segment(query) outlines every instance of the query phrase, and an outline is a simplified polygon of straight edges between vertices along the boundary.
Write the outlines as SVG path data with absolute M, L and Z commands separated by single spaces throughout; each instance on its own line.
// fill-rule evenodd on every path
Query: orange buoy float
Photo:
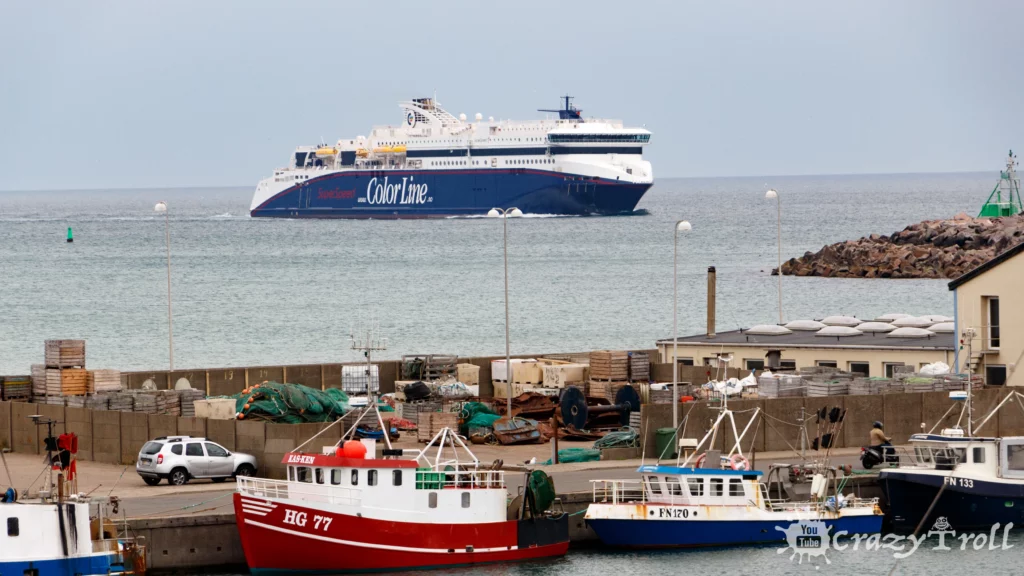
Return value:
M 367 451 L 366 446 L 360 442 L 355 440 L 347 440 L 342 447 L 342 454 L 344 458 L 364 459 Z

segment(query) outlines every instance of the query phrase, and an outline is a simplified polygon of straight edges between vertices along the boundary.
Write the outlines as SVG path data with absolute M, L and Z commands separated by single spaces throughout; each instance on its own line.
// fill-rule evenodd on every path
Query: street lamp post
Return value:
M 777 238 L 778 260 L 777 274 L 778 278 L 778 302 L 779 324 L 783 324 L 782 291 L 781 251 L 781 202 L 778 193 L 773 189 L 769 189 L 764 196 L 768 200 L 775 200 L 777 207 Z
M 154 212 L 165 214 L 165 233 L 167 260 L 167 296 L 168 318 L 169 354 L 169 367 L 172 372 L 174 368 L 173 359 L 173 333 L 172 310 L 171 285 L 171 262 L 168 207 L 166 201 L 160 201 L 155 205 Z
M 507 237 L 507 221 L 509 217 L 520 217 L 524 213 L 519 209 L 514 207 L 507 209 L 492 208 L 487 215 L 489 217 L 500 217 L 503 221 L 504 269 L 504 284 L 505 326 L 506 370 L 506 377 L 508 398 L 507 399 L 507 408 L 506 417 L 512 418 L 512 367 L 510 360 L 509 317 L 509 304 L 508 295 L 509 287 L 508 264 Z
M 678 242 L 679 232 L 686 232 L 691 230 L 692 226 L 688 221 L 680 220 L 674 225 L 674 245 L 673 268 L 673 382 L 672 386 L 673 390 L 673 425 L 674 429 L 678 429 L 679 424 L 678 419 L 679 404 L 678 381 L 678 325 L 677 318 L 678 284 L 677 274 L 678 266 Z

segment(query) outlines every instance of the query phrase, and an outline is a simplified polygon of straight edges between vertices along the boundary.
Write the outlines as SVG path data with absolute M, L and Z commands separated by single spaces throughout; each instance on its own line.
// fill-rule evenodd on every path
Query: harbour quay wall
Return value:
M 874 421 L 882 421 L 887 435 L 897 444 L 906 444 L 911 434 L 951 427 L 957 422 L 963 404 L 949 399 L 948 392 L 890 393 L 888 394 L 729 400 L 728 405 L 735 418 L 737 430 L 740 434 L 749 422 L 755 408 L 760 408 L 764 416 L 754 423 L 744 438 L 742 448 L 746 452 L 784 451 L 800 447 L 800 428 L 797 424 L 802 414 L 809 419 L 804 424 L 809 442 L 819 435 L 815 413 L 822 408 L 838 407 L 846 412 L 843 427 L 833 442 L 836 448 L 852 448 L 867 445 Z M 687 421 L 679 434 L 681 438 L 703 438 L 718 415 L 719 402 L 696 401 L 679 405 L 679 422 Z M 655 454 L 655 438 L 658 428 L 672 428 L 672 404 L 644 404 L 641 411 L 641 431 L 644 451 L 649 456 Z M 1017 406 L 1006 406 L 991 418 L 977 434 L 985 436 L 1005 436 L 1024 435 L 1024 417 Z M 973 413 L 976 420 L 989 413 L 1012 391 L 1002 387 L 990 387 L 973 392 Z M 736 440 L 728 423 L 724 433 L 719 435 L 716 447 L 727 453 Z M 820 434 L 826 431 L 823 423 Z
M 98 411 L 51 405 L 0 401 L 0 447 L 21 453 L 40 454 L 44 432 L 34 426 L 27 416 L 41 414 L 56 421 L 55 432 L 73 431 L 79 435 L 79 459 L 118 464 L 133 464 L 142 445 L 154 436 L 181 434 L 207 437 L 231 450 L 249 453 L 256 457 L 262 474 L 283 478 L 282 457 L 321 430 L 324 424 L 279 424 L 239 420 L 219 420 L 124 412 Z M 729 402 L 740 434 L 749 422 L 755 408 L 760 408 L 764 414 L 747 433 L 743 446 L 744 451 L 783 451 L 800 447 L 800 428 L 796 423 L 803 413 L 809 440 L 818 436 L 818 424 L 813 416 L 819 409 L 837 407 L 846 412 L 843 428 L 834 439 L 834 447 L 858 447 L 866 444 L 874 420 L 884 421 L 886 433 L 898 444 L 906 443 L 911 434 L 929 430 L 938 423 L 938 430 L 955 424 L 960 412 L 945 392 L 733 400 Z M 717 403 L 697 401 L 679 404 L 680 422 L 685 417 L 686 423 L 679 436 L 701 439 L 718 415 Z M 641 409 L 641 432 L 644 453 L 654 456 L 656 430 L 672 427 L 672 404 L 644 404 Z M 1024 416 L 1012 405 L 993 416 L 979 433 L 990 436 L 1024 435 Z M 974 413 L 976 419 L 992 410 L 1010 392 L 997 386 L 974 392 Z M 727 450 L 734 443 L 731 427 L 726 425 L 724 434 L 719 435 L 717 448 Z M 341 431 L 334 427 L 319 438 L 324 446 L 339 440 Z
M 341 363 L 205 368 L 170 371 L 134 371 L 121 373 L 123 387 L 127 389 L 141 389 L 145 380 L 152 380 L 158 389 L 171 389 L 179 379 L 184 378 L 195 388 L 205 390 L 208 396 L 233 395 L 252 385 L 266 381 L 286 382 L 306 385 L 317 389 L 342 388 L 342 368 L 346 366 L 358 367 L 367 365 L 364 362 Z M 504 355 L 496 356 L 458 357 L 459 363 L 472 364 L 480 367 L 479 380 L 481 396 L 486 397 L 493 395 L 491 368 L 491 361 L 505 359 Z M 378 369 L 381 393 L 391 393 L 395 391 L 395 382 L 401 379 L 402 360 L 382 360 L 371 363 Z M 562 354 L 523 354 L 511 355 L 513 359 L 585 356 L 589 353 L 566 353 Z M 659 381 L 671 381 L 671 364 L 665 364 L 667 371 L 660 365 L 652 365 L 652 375 Z M 631 350 L 647 353 L 650 358 L 657 358 L 657 349 Z M 700 374 L 700 383 L 706 380 L 704 367 L 696 367 Z
M 173 517 L 154 519 L 128 519 L 129 530 L 137 538 L 141 538 L 147 547 L 147 569 L 153 572 L 183 572 L 195 569 L 232 567 L 237 566 L 241 570 L 247 570 L 246 563 L 239 536 L 234 514 L 224 514 Z

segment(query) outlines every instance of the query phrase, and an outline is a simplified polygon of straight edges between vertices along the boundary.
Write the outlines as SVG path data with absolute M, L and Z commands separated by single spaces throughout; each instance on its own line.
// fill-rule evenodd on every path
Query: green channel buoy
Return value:
M 67 243 L 73 243 L 73 239 L 72 228 L 68 226 L 67 233 Z

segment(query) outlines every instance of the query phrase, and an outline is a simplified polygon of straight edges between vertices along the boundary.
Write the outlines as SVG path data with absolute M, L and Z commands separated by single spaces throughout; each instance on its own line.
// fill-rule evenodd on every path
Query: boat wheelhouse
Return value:
M 285 455 L 287 479 L 240 478 L 235 498 L 236 518 L 246 559 L 253 574 L 318 572 L 323 573 L 405 570 L 526 560 L 565 555 L 568 547 L 568 516 L 521 508 L 510 509 L 504 471 L 482 466 L 465 444 L 446 428 L 411 459 L 404 459 L 402 450 L 384 450 L 384 458 L 367 458 L 353 448 L 353 441 L 326 448 L 323 454 L 296 452 Z M 427 451 L 437 450 L 432 459 Z

